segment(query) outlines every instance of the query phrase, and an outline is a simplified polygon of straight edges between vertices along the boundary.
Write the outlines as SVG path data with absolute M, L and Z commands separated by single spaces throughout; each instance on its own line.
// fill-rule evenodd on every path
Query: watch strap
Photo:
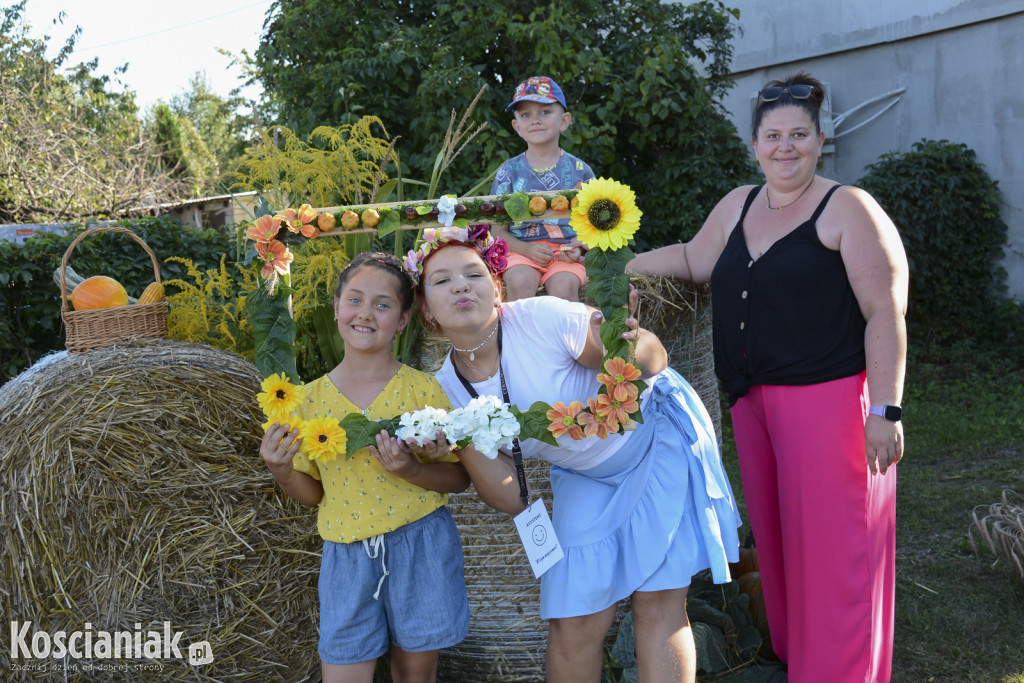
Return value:
M 902 414 L 902 408 L 899 406 L 885 404 L 887 405 L 874 405 L 869 407 L 869 414 L 879 416 L 888 421 L 897 422 L 901 420 Z

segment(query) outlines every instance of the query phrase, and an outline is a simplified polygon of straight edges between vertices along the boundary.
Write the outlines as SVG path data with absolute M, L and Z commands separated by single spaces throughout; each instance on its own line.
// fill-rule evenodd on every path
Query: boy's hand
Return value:
M 528 251 L 524 255 L 534 262 L 543 267 L 547 266 L 554 260 L 555 255 L 552 249 L 546 245 L 538 243 L 529 243 Z
M 559 260 L 572 263 L 579 263 L 583 255 L 583 251 L 580 246 L 566 245 L 559 253 Z

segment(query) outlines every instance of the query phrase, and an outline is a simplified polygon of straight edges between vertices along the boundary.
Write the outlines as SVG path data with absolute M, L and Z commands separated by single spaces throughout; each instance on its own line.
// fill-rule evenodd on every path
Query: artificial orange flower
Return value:
M 282 275 L 289 273 L 289 265 L 294 257 L 283 243 L 275 239 L 268 243 L 256 242 L 256 250 L 258 255 L 265 262 L 260 275 L 265 279 L 269 279 L 275 271 Z
M 317 218 L 317 211 L 312 208 L 310 204 L 306 203 L 301 205 L 297 213 L 297 219 L 303 223 L 314 223 Z
M 280 221 L 268 214 L 258 217 L 252 226 L 247 229 L 246 233 L 246 237 L 258 243 L 267 243 L 275 238 L 280 228 Z
M 296 210 L 288 208 L 275 215 L 274 218 L 284 223 L 286 228 L 293 233 L 299 233 L 303 222 L 299 220 Z
M 584 429 L 584 437 L 590 437 L 596 436 L 604 440 L 609 434 L 608 423 L 603 416 L 598 415 L 596 401 L 592 398 L 588 398 L 589 411 L 585 411 L 581 412 L 577 419 L 578 424 L 582 425 Z
M 554 404 L 551 410 L 546 412 L 546 416 L 551 422 L 547 429 L 557 438 L 568 433 L 575 441 L 584 438 L 583 428 L 576 421 L 576 416 L 583 410 L 583 404 L 578 401 L 571 402 L 568 407 L 560 401 Z
M 616 400 L 625 402 L 636 398 L 637 390 L 633 382 L 641 377 L 641 372 L 632 364 L 626 363 L 624 359 L 616 357 L 606 361 L 604 365 L 605 373 L 599 373 L 596 378 L 606 386 L 609 394 Z
M 609 431 L 611 431 L 611 423 L 614 422 L 616 426 L 616 433 L 618 425 L 626 425 L 630 420 L 630 414 L 637 412 L 639 409 L 639 405 L 634 397 L 626 402 L 620 401 L 607 394 L 599 394 L 596 398 L 597 410 L 597 414 L 605 417 L 609 424 Z

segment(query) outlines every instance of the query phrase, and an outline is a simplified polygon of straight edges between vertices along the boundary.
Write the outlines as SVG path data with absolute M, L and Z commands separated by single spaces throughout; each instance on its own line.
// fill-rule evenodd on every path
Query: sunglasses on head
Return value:
M 780 99 L 783 95 L 788 93 L 792 99 L 808 99 L 811 95 L 813 91 L 812 86 L 804 84 L 794 84 L 787 86 L 770 86 L 763 89 L 758 93 L 763 102 L 771 102 Z

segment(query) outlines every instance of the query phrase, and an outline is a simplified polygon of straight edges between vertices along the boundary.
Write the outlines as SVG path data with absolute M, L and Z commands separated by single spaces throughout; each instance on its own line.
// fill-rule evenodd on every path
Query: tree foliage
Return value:
M 975 152 L 962 143 L 926 139 L 913 144 L 910 152 L 888 153 L 866 169 L 867 173 L 857 184 L 873 195 L 898 227 L 907 252 L 910 271 L 910 300 L 908 319 L 922 335 L 949 340 L 963 337 L 992 326 L 994 314 L 1003 302 L 1006 290 L 1006 272 L 1000 263 L 1007 240 L 1007 227 L 1000 217 L 1002 198 L 998 185 L 977 160 Z
M 229 172 L 245 151 L 248 143 L 246 133 L 252 126 L 252 121 L 241 112 L 244 102 L 236 93 L 223 98 L 215 92 L 204 71 L 199 71 L 192 75 L 188 87 L 170 98 L 168 104 L 172 112 L 181 120 L 188 120 L 193 130 L 193 135 L 203 142 L 204 147 L 212 157 L 212 183 L 203 187 L 204 191 L 220 191 L 224 173 Z
M 449 170 L 454 186 L 439 188 L 443 192 L 463 192 L 523 147 L 504 110 L 517 83 L 530 75 L 551 75 L 562 87 L 575 122 L 562 138 L 562 146 L 591 164 L 597 173 L 631 185 L 645 214 L 641 247 L 682 239 L 694 233 L 718 199 L 753 173 L 746 150 L 721 107 L 721 97 L 732 84 L 728 77 L 734 14 L 719 0 L 684 4 L 637 0 L 610 3 L 597 0 L 549 0 L 545 2 L 438 0 L 418 3 L 407 0 L 276 0 L 255 58 L 256 71 L 279 121 L 302 135 L 321 125 L 348 124 L 369 113 L 380 117 L 390 134 L 402 137 L 397 149 L 404 177 L 428 178 L 452 110 L 463 108 L 484 84 L 489 86 L 475 112 L 489 126 Z
M 184 183 L 159 165 L 158 149 L 141 133 L 133 92 L 113 90 L 109 76 L 96 75 L 96 60 L 59 71 L 72 54 L 78 30 L 71 36 L 52 59 L 46 58 L 48 36 L 33 38 L 23 19 L 24 2 L 0 9 L 0 222 L 42 222 L 72 220 L 87 216 L 119 214 L 140 206 L 168 200 L 178 195 Z

